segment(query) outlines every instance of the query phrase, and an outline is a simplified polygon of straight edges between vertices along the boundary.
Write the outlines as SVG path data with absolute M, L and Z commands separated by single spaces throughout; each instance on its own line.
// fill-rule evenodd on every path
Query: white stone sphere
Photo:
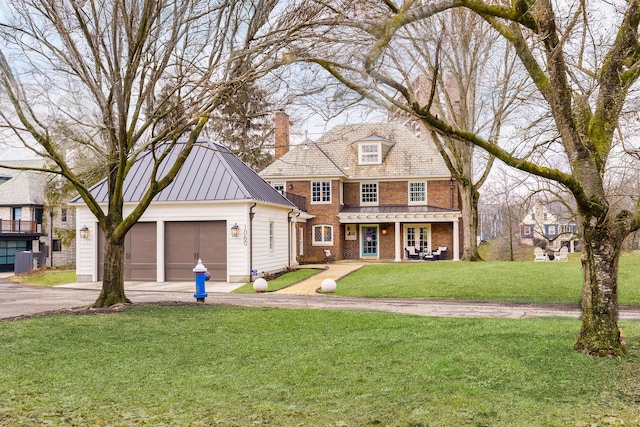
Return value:
M 335 292 L 336 288 L 336 283 L 333 279 L 327 278 L 322 281 L 321 286 L 322 291 L 326 293 L 330 293 Z
M 253 284 L 253 288 L 255 292 L 264 292 L 268 289 L 268 285 L 267 281 L 263 278 L 259 278 L 255 280 Z

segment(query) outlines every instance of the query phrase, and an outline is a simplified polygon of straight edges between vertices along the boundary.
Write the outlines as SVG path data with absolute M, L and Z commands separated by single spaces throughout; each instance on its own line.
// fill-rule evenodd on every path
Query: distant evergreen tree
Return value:
M 266 91 L 255 84 L 247 82 L 236 85 L 228 94 L 220 106 L 213 114 L 206 129 L 206 134 L 212 139 L 227 147 L 244 162 L 254 170 L 259 171 L 268 165 L 274 160 L 273 147 L 274 126 L 271 117 L 272 106 L 268 100 Z

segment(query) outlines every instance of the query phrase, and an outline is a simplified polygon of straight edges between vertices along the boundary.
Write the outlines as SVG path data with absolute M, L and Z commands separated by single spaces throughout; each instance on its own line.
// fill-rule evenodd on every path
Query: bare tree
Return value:
M 1 124 L 34 153 L 47 159 L 49 166 L 42 170 L 67 178 L 95 216 L 106 239 L 103 287 L 95 306 L 106 306 L 127 301 L 124 290 L 124 237 L 149 205 L 156 194 L 169 185 L 183 164 L 211 115 L 239 85 L 254 81 L 278 65 L 278 50 L 293 36 L 291 28 L 306 19 L 299 9 L 291 16 L 289 6 L 279 5 L 277 0 L 244 1 L 186 0 L 13 0 L 2 2 L 3 16 L 0 26 L 0 88 L 5 106 L 0 112 Z M 130 167 L 142 154 L 152 151 L 155 166 L 145 192 L 129 214 L 124 215 L 123 185 Z M 76 168 L 78 159 L 84 156 L 97 159 L 108 182 L 108 202 L 106 208 L 100 205 Z M 160 175 L 157 169 L 174 149 L 180 152 L 168 173 Z
M 492 245 L 496 258 L 502 260 L 515 261 L 521 238 L 521 225 L 529 205 L 523 184 L 524 179 L 520 176 L 514 176 L 502 168 L 496 168 L 492 174 L 491 184 L 482 198 L 492 207 L 493 215 L 498 216 L 496 236 Z
M 388 54 L 393 64 L 391 72 L 401 75 L 406 88 L 412 92 L 414 99 L 424 107 L 429 106 L 432 114 L 446 119 L 460 130 L 484 135 L 491 141 L 498 140 L 504 123 L 527 89 L 521 78 L 514 75 L 515 57 L 511 48 L 496 35 L 490 33 L 488 24 L 478 16 L 463 9 L 457 9 L 433 19 L 416 22 L 399 31 L 398 36 Z M 488 176 L 493 164 L 494 157 L 483 152 L 479 153 L 474 150 L 474 146 L 460 139 L 430 131 L 406 106 L 400 110 L 419 123 L 423 134 L 430 134 L 458 187 L 463 221 L 463 260 L 475 261 L 480 259 L 477 246 L 478 224 L 478 206 L 480 191 Z
M 355 1 L 349 10 L 325 10 L 323 24 L 345 28 L 359 44 L 359 60 L 341 64 L 339 56 L 321 58 L 317 62 L 348 86 L 362 94 L 409 109 L 436 133 L 481 147 L 508 165 L 558 183 L 574 196 L 584 242 L 582 258 L 584 277 L 581 328 L 574 349 L 598 357 L 621 356 L 627 352 L 618 327 L 617 274 L 621 246 L 626 236 L 640 228 L 640 204 L 625 208 L 612 204 L 605 185 L 610 157 L 619 146 L 615 133 L 640 73 L 638 29 L 640 22 L 640 0 L 621 1 L 567 2 L 515 0 L 509 3 L 457 0 L 436 0 L 429 2 L 370 1 L 367 13 L 353 13 L 363 3 Z M 389 51 L 402 29 L 453 8 L 466 8 L 484 19 L 502 38 L 513 46 L 521 67 L 535 87 L 543 104 L 529 103 L 529 121 L 541 110 L 549 111 L 557 138 L 530 140 L 529 150 L 513 151 L 512 147 L 460 128 L 446 117 L 438 116 L 418 101 L 405 83 L 389 70 Z M 626 153 L 638 151 L 626 147 Z M 395 101 L 400 93 L 403 102 Z

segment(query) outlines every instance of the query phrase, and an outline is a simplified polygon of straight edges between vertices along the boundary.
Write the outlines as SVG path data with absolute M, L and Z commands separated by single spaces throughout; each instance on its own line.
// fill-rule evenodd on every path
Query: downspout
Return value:
M 249 276 L 250 278 L 250 282 L 252 279 L 252 275 L 253 267 L 252 269 L 253 253 L 253 220 L 255 213 L 253 212 L 253 208 L 258 204 L 254 202 L 254 204 L 250 207 L 249 214 L 249 252 L 250 250 L 249 257 L 249 268 L 250 272 Z
M 290 215 L 294 210 L 295 209 L 291 209 L 288 213 L 288 266 L 290 269 L 291 265 L 291 219 Z

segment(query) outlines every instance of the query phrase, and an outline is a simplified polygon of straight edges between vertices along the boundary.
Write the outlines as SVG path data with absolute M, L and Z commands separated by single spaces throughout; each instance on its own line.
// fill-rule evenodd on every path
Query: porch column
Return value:
M 297 258 L 296 254 L 297 252 L 296 247 L 297 249 L 297 223 L 293 217 L 290 223 L 290 231 L 289 229 L 290 237 L 290 249 L 289 247 L 290 255 L 290 260 L 291 266 L 298 266 Z
M 458 261 L 460 260 L 459 253 L 460 242 L 459 241 L 459 220 L 460 219 L 456 218 L 453 222 L 453 259 L 454 261 Z
M 400 222 L 395 222 L 395 257 L 394 262 L 401 262 L 402 260 L 402 239 Z

